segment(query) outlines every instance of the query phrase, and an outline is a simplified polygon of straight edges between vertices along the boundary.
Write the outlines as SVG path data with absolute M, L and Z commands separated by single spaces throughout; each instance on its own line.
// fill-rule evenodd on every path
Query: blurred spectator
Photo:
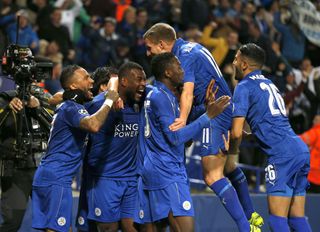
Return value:
M 258 6 L 256 9 L 256 11 L 255 18 L 254 18 L 257 23 L 262 34 L 264 34 L 268 35 L 270 30 L 270 25 L 268 25 L 268 22 L 266 18 L 266 11 L 262 6 Z
M 60 77 L 62 70 L 62 64 L 60 63 L 53 63 L 53 66 L 52 75 L 51 79 L 46 79 L 44 83 L 45 83 L 45 88 L 49 93 L 53 95 L 58 92 L 63 91 L 63 90 L 60 83 Z
M 249 25 L 253 20 L 256 9 L 255 5 L 251 2 L 246 2 L 243 7 L 243 10 L 238 23 L 238 27 L 236 28 L 239 34 L 239 40 L 241 44 L 244 44 L 249 42 L 250 40 L 249 29 Z
M 186 27 L 182 29 L 186 29 L 189 25 L 194 24 L 198 26 L 201 30 L 207 23 L 209 18 L 209 9 L 207 1 L 199 0 L 182 0 L 181 11 L 181 22 L 182 22 L 184 27 Z
M 170 0 L 148 0 L 146 1 L 146 5 L 145 7 L 147 10 L 148 11 L 150 24 L 158 23 L 159 22 L 169 22 L 171 19 L 171 7 Z M 185 23 L 184 23 L 185 25 L 187 24 Z
M 262 48 L 263 48 L 266 54 L 266 59 L 265 64 L 263 70 L 269 72 L 267 73 L 272 73 L 275 71 L 277 63 L 277 58 L 272 48 L 272 43 L 270 39 L 267 35 L 262 33 L 260 30 L 259 24 L 254 20 L 248 24 L 249 33 L 250 37 L 249 42 L 255 43 L 256 44 Z
M 134 7 L 130 6 L 128 6 L 124 12 L 123 15 L 121 22 L 117 24 L 117 29 L 116 27 L 117 32 L 120 36 L 121 37 L 125 38 L 129 43 L 130 47 L 133 46 L 135 39 L 134 24 L 135 26 L 136 20 L 136 10 Z
M 146 9 L 144 8 L 138 8 L 136 12 L 136 21 L 134 26 L 134 30 L 135 38 L 133 46 L 131 50 L 132 54 L 134 60 L 142 66 L 148 78 L 151 74 L 151 69 L 150 71 L 149 61 L 146 55 L 146 50 L 145 43 L 143 39 L 143 36 L 149 27 L 148 20 L 148 13 Z
M 103 18 L 108 17 L 115 17 L 116 7 L 116 5 L 113 0 L 83 0 L 83 3 L 85 8 L 89 15 L 94 15 L 99 16 Z
M 50 17 L 51 19 L 49 24 L 44 28 L 39 28 L 39 30 L 38 34 L 41 39 L 44 39 L 50 42 L 54 40 L 59 44 L 60 50 L 63 55 L 64 59 L 63 63 L 68 64 L 73 63 L 75 56 L 75 52 L 73 44 L 71 40 L 69 32 L 67 28 L 61 24 L 62 11 L 60 9 L 56 8 L 55 8 L 51 14 Z
M 57 63 L 62 64 L 63 60 L 63 56 L 60 50 L 59 44 L 55 41 L 54 40 L 50 42 L 49 42 L 45 40 L 40 40 L 40 46 L 39 55 L 50 59 L 53 63 Z
M 130 44 L 127 39 L 126 39 L 122 37 L 117 41 L 116 46 L 116 54 L 115 61 L 111 63 L 113 65 L 119 67 L 123 64 L 128 62 L 131 61 L 132 61 L 132 56 L 130 52 Z
M 125 12 L 126 11 L 128 7 L 130 7 L 132 1 L 130 0 L 113 0 L 113 1 L 115 4 L 116 8 L 115 13 L 115 17 L 117 21 L 117 22 L 121 22 L 123 19 Z
M 212 14 L 213 14 L 213 18 L 218 24 L 226 26 L 226 25 L 230 25 L 230 22 L 232 25 L 232 22 L 237 14 L 237 12 L 232 8 L 229 0 L 219 0 L 219 3 L 213 11 Z
M 274 25 L 277 30 L 281 33 L 281 52 L 283 55 L 293 67 L 298 68 L 304 56 L 305 50 L 305 40 L 306 40 L 304 35 L 299 28 L 298 25 L 293 22 L 290 16 L 290 15 L 284 18 L 282 23 L 280 18 L 281 16 L 280 12 L 276 12 L 274 16 Z M 282 13 L 283 17 L 284 13 Z
M 299 85 L 296 84 L 295 77 L 293 72 L 289 72 L 286 77 L 286 81 L 287 81 L 284 99 L 287 111 L 288 118 L 293 130 L 298 134 L 304 132 L 308 127 L 308 117 L 307 113 L 310 107 L 310 104 L 303 92 L 307 80 L 305 78 L 301 81 Z
M 74 21 L 73 39 L 73 43 L 76 44 L 80 38 L 81 35 L 84 28 L 90 25 L 91 21 L 91 16 L 89 15 L 84 7 L 81 7 L 79 14 L 76 18 L 75 23 Z
M 15 21 L 15 14 L 18 10 L 19 9 L 17 5 L 12 1 L 14 0 L 0 0 L 1 1 L 0 4 L 0 55 L 2 55 L 6 48 L 8 44 L 6 38 L 6 30 L 7 26 Z
M 19 39 L 20 40 L 16 41 L 17 30 L 17 26 L 15 22 L 9 25 L 6 30 L 9 41 L 7 42 L 12 43 L 16 43 L 23 46 L 27 46 L 32 50 L 33 54 L 37 54 L 39 47 L 39 40 L 38 36 L 33 30 L 29 22 L 29 16 L 27 11 L 25 10 L 21 10 L 17 12 L 17 16 L 20 16 L 19 26 L 18 31 L 18 35 Z
M 310 169 L 308 177 L 310 184 L 309 192 L 318 193 L 320 193 L 320 115 L 316 115 L 314 118 L 313 123 L 313 127 L 307 131 L 300 135 L 300 136 L 305 143 L 309 146 L 310 152 Z
M 81 0 L 57 0 L 54 4 L 55 7 L 60 9 L 61 11 L 61 18 L 60 23 L 68 28 L 70 38 L 73 39 L 74 33 L 74 25 L 76 17 L 79 15 L 82 8 L 82 4 Z
M 293 70 L 296 78 L 296 83 L 299 85 L 301 81 L 305 78 L 307 81 L 306 87 L 304 88 L 304 92 L 311 105 L 308 119 L 309 125 L 308 129 L 311 125 L 310 124 L 315 116 L 318 112 L 320 108 L 320 67 L 313 67 L 309 58 L 304 58 L 301 64 L 300 69 L 301 70 L 295 69 Z
M 28 5 L 29 9 L 36 14 L 36 24 L 34 28 L 37 31 L 39 31 L 39 28 L 44 28 L 48 25 L 50 24 L 50 15 L 52 12 L 54 8 L 53 7 L 50 3 L 49 5 L 49 0 L 34 0 L 36 1 L 29 2 Z
M 287 74 L 291 71 L 292 68 L 286 59 L 282 56 L 279 43 L 275 42 L 272 42 L 272 48 L 274 52 L 277 57 L 277 62 L 275 71 L 271 74 L 273 75 L 268 76 L 277 87 L 282 95 L 283 94 L 285 93 L 286 87 L 287 82 L 286 79 Z
M 77 44 L 77 62 L 79 64 L 90 72 L 94 71 L 98 67 L 109 65 L 116 65 L 118 61 L 116 49 L 119 36 L 115 31 L 116 25 L 116 20 L 111 17 L 107 17 L 104 21 L 104 26 L 98 30 L 92 28 L 86 31 L 86 33 L 82 35 Z
M 238 37 L 238 33 L 234 31 L 229 32 L 227 38 L 222 37 L 214 38 L 210 36 L 213 32 L 218 26 L 216 22 L 211 22 L 205 27 L 202 35 L 202 39 L 201 41 L 203 45 L 211 49 L 211 52 L 217 63 L 221 69 L 222 71 L 223 69 L 221 66 L 223 63 L 228 54 L 230 49 L 233 51 L 228 60 L 228 63 L 233 61 L 234 56 L 232 56 L 235 51 L 237 50 L 239 44 Z
M 202 33 L 199 29 L 199 27 L 195 24 L 190 24 L 187 28 L 184 34 L 183 38 L 191 42 L 201 43 L 202 41 Z

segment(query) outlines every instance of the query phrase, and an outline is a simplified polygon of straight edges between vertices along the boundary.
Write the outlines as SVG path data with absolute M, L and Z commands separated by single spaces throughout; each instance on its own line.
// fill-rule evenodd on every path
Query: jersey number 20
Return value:
M 263 82 L 261 83 L 260 84 L 260 88 L 263 90 L 267 90 L 269 94 L 268 104 L 269 106 L 270 111 L 273 116 L 276 116 L 281 114 L 284 116 L 286 116 L 286 110 L 284 101 L 277 88 L 274 84 L 270 83 L 271 84 L 267 84 Z

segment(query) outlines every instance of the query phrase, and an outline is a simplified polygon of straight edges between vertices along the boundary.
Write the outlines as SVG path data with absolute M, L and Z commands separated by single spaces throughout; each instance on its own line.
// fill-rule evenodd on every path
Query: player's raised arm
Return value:
M 112 106 L 114 102 L 118 100 L 119 96 L 117 92 L 111 90 L 107 92 L 105 101 L 101 108 L 95 113 L 93 115 L 85 117 L 80 121 L 80 126 L 81 128 L 91 132 L 95 132 L 99 131 L 99 130 L 104 123 Z

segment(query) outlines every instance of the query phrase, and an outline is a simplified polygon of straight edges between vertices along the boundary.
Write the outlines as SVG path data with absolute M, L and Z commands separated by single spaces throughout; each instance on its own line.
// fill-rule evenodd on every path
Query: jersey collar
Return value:
M 261 70 L 256 70 L 254 71 L 253 71 L 246 75 L 243 79 L 247 79 L 251 76 L 256 75 L 261 75 L 262 71 L 261 73 Z
M 166 85 L 159 81 L 154 80 L 156 81 L 154 81 L 154 86 L 155 86 L 161 89 L 171 96 L 172 97 L 176 98 L 175 97 L 175 96 L 172 92 Z
M 179 49 L 181 46 L 185 41 L 182 39 L 180 38 L 176 40 L 174 45 L 172 49 L 172 53 L 176 55 L 177 56 L 178 56 L 179 50 Z

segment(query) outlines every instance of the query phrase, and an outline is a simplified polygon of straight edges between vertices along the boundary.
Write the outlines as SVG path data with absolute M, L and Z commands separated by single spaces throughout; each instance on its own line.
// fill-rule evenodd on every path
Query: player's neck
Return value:
M 160 80 L 160 82 L 161 82 L 173 93 L 177 92 L 176 91 L 176 86 L 173 85 L 170 80 L 165 78 L 165 79 Z

